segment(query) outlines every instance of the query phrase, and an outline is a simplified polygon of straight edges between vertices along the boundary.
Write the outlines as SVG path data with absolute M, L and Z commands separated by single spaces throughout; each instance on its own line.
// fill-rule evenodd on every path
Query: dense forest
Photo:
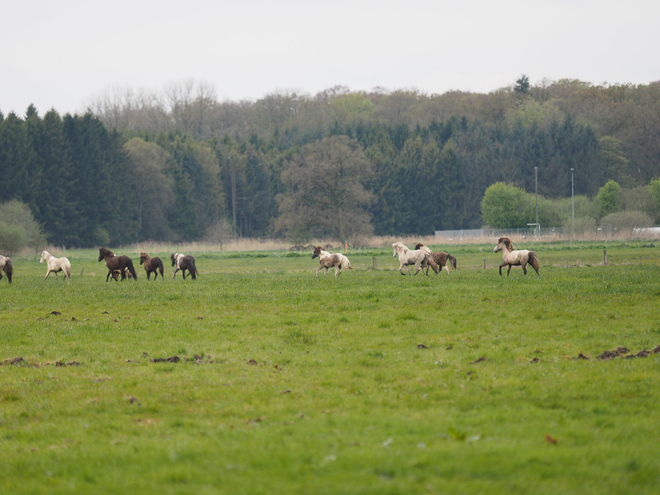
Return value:
M 145 240 L 220 240 L 232 235 L 251 237 L 279 236 L 297 240 L 323 235 L 347 241 L 360 235 L 429 234 L 442 229 L 478 228 L 483 224 L 481 204 L 486 188 L 499 181 L 533 192 L 538 167 L 538 192 L 545 200 L 571 197 L 571 169 L 574 169 L 574 194 L 593 198 L 607 181 L 615 180 L 624 190 L 644 186 L 660 175 L 660 82 L 637 86 L 621 84 L 599 86 L 577 80 L 541 81 L 533 85 L 524 75 L 509 87 L 485 94 L 455 91 L 433 96 L 414 90 L 357 92 L 339 86 L 312 96 L 289 91 L 272 93 L 256 101 L 218 101 L 212 86 L 194 80 L 175 83 L 154 94 L 123 88 L 93 99 L 83 114 L 63 115 L 52 109 L 42 115 L 31 105 L 23 116 L 0 113 L 0 204 L 14 199 L 26 204 L 53 244 L 71 246 L 117 245 Z

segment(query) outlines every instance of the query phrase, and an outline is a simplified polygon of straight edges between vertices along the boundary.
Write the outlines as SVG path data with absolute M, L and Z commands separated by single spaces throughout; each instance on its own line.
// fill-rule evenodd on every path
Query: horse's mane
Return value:
M 99 250 L 101 255 L 103 256 L 107 255 L 111 256 L 115 256 L 113 252 L 107 248 L 105 247 L 101 247 Z
M 514 247 L 511 239 L 505 236 L 503 237 L 501 237 L 498 241 L 498 243 L 503 243 L 508 247 L 506 248 L 510 251 L 514 250 Z

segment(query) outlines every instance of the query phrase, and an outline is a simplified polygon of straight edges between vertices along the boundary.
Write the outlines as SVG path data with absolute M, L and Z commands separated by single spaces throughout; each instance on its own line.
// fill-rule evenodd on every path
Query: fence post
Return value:
M 486 269 L 486 259 L 484 259 L 484 269 Z
M 373 269 L 376 270 L 377 268 L 377 263 L 375 255 L 373 258 Z
M 607 256 L 606 249 L 604 249 L 604 265 L 607 265 L 608 264 L 607 260 Z

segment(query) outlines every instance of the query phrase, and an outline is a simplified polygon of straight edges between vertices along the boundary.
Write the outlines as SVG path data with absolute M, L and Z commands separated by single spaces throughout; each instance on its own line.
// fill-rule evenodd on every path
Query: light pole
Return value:
M 537 237 L 540 237 L 540 228 L 538 218 L 538 167 L 534 167 L 535 173 L 535 192 L 536 214 L 536 223 Z
M 571 173 L 571 184 L 572 202 L 572 218 L 574 222 L 574 168 L 572 168 L 570 169 Z
M 570 168 L 571 174 L 571 188 L 572 208 L 572 230 L 574 230 L 574 168 Z

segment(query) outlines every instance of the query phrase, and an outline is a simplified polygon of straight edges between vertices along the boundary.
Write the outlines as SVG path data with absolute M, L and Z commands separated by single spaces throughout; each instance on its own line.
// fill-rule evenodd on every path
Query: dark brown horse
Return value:
M 99 250 L 99 255 L 98 262 L 105 260 L 106 266 L 108 267 L 109 271 L 106 278 L 106 282 L 108 281 L 111 274 L 116 281 L 116 277 L 114 273 L 115 269 L 121 271 L 121 280 L 123 281 L 126 277 L 126 270 L 128 270 L 132 276 L 134 280 L 137 280 L 137 274 L 134 268 L 131 258 L 125 255 L 115 256 L 113 252 L 103 246 Z
M 11 259 L 7 257 L 0 255 L 0 279 L 3 279 L 2 270 L 7 275 L 8 281 L 11 285 L 12 281 L 13 269 L 13 265 Z
M 449 270 L 447 266 L 447 262 L 449 261 L 453 267 L 453 269 L 457 269 L 457 261 L 455 257 L 445 252 L 432 252 L 427 246 L 422 243 L 418 243 L 415 247 L 416 250 L 421 250 L 425 251 L 431 255 L 433 259 L 440 268 L 443 269 L 449 273 Z M 421 267 L 426 269 L 427 276 L 429 267 L 427 263 L 424 267 L 424 262 Z
M 186 276 L 186 271 L 187 269 L 193 280 L 196 280 L 196 277 L 199 273 L 196 268 L 195 258 L 190 255 L 185 255 L 181 253 L 173 253 L 171 256 L 172 267 L 176 267 L 174 271 L 174 279 L 178 270 L 182 270 L 184 281 Z
M 157 277 L 159 271 L 160 273 L 162 281 L 164 278 L 164 267 L 162 262 L 160 258 L 158 257 L 151 258 L 147 253 L 143 252 L 140 255 L 140 264 L 144 265 L 145 270 L 147 275 L 147 279 L 150 280 L 150 274 L 153 273 L 155 274 L 154 281 Z

